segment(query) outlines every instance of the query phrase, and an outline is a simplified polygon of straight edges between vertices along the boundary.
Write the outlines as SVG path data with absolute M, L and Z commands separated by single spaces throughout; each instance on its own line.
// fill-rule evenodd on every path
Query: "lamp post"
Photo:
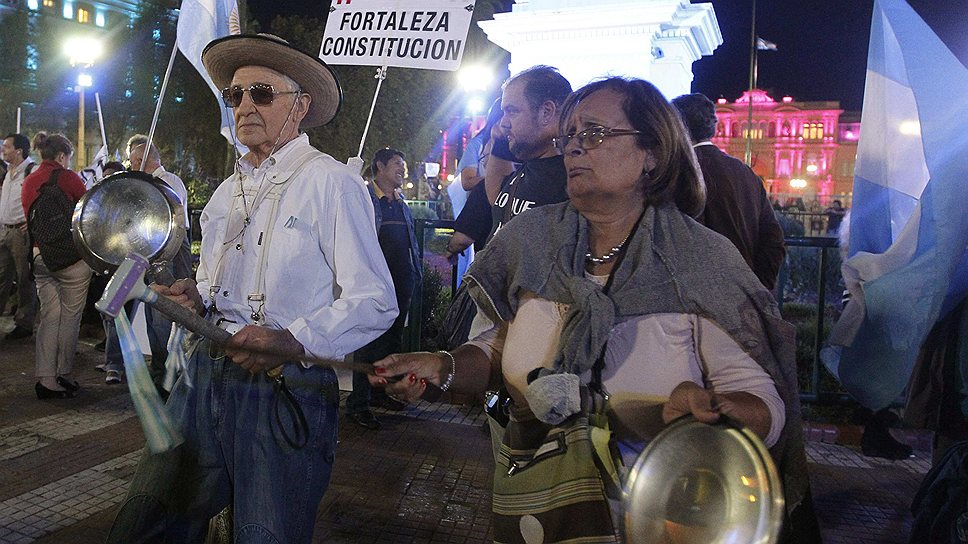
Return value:
M 103 49 L 100 41 L 89 37 L 76 37 L 68 40 L 65 44 L 64 49 L 70 60 L 70 64 L 75 67 L 88 68 L 100 57 Z M 76 163 L 82 167 L 87 166 L 85 136 L 85 89 L 93 85 L 93 78 L 83 71 L 78 75 L 75 90 L 79 96 L 79 109 Z
M 79 110 L 76 161 L 77 168 L 83 168 L 87 165 L 85 141 L 85 89 L 93 85 L 93 79 L 88 73 L 79 73 L 77 80 L 77 84 L 75 89 L 79 97 Z

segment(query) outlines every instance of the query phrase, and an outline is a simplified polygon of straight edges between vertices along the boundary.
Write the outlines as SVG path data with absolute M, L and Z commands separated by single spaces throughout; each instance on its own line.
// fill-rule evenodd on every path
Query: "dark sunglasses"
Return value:
M 554 145 L 559 152 L 563 154 L 567 146 L 573 139 L 577 140 L 578 146 L 582 149 L 587 151 L 595 148 L 601 145 L 606 137 L 616 136 L 641 134 L 642 132 L 637 130 L 623 129 L 616 129 L 599 126 L 594 126 L 576 133 L 566 134 L 553 138 Z
M 291 94 L 300 94 L 302 91 L 292 91 L 276 92 L 272 86 L 267 84 L 258 83 L 246 88 L 236 85 L 223 89 L 221 92 L 223 100 L 228 107 L 232 108 L 236 108 L 241 105 L 245 92 L 249 92 L 250 98 L 255 105 L 262 106 L 270 105 L 273 101 L 276 95 Z

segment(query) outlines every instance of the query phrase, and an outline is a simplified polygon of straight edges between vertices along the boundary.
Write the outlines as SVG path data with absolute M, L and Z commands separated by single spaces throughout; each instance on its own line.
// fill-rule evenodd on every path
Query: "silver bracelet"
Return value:
M 455 358 L 451 352 L 445 351 L 437 351 L 436 354 L 443 354 L 447 356 L 450 360 L 451 364 L 451 369 L 443 382 L 439 388 L 443 391 L 448 391 L 452 384 L 456 371 L 456 362 Z

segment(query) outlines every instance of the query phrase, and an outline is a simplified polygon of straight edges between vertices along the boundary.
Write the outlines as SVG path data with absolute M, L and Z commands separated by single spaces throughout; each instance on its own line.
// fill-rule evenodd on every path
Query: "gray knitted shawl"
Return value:
M 628 240 L 624 259 L 614 271 L 609 294 L 585 277 L 585 255 L 588 250 L 588 223 L 569 202 L 528 210 L 503 227 L 474 262 L 465 277 L 478 307 L 494 321 L 513 319 L 524 291 L 531 291 L 541 298 L 569 305 L 556 353 L 553 370 L 546 370 L 528 386 L 528 405 L 539 420 L 555 425 L 578 411 L 578 376 L 592 368 L 615 324 L 625 318 L 660 313 L 694 314 L 712 320 L 731 336 L 773 379 L 786 408 L 786 423 L 780 438 L 771 451 L 782 471 L 788 511 L 800 504 L 808 484 L 796 374 L 794 327 L 781 319 L 775 300 L 757 279 L 730 241 L 696 222 L 670 204 L 648 207 L 634 236 Z

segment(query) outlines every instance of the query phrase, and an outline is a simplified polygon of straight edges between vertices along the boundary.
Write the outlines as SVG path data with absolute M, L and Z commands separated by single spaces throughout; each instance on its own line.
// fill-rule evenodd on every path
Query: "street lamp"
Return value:
M 101 42 L 93 38 L 87 37 L 74 37 L 65 42 L 64 49 L 70 60 L 70 64 L 75 67 L 88 68 L 102 55 L 103 49 Z M 79 110 L 76 164 L 82 168 L 87 166 L 85 140 L 85 125 L 84 121 L 85 115 L 85 89 L 93 85 L 93 77 L 89 74 L 82 72 L 78 76 L 75 91 L 79 96 Z
M 481 113 L 484 108 L 484 103 L 482 99 L 478 97 L 474 97 L 467 101 L 467 109 L 472 118 L 477 117 Z
M 491 85 L 493 78 L 493 74 L 490 69 L 480 65 L 470 65 L 460 69 L 458 73 L 458 78 L 462 88 L 466 91 L 470 92 L 487 90 Z
M 464 66 L 456 73 L 457 81 L 463 92 L 464 98 L 463 111 L 460 115 L 460 131 L 457 137 L 456 159 L 460 158 L 464 151 L 464 144 L 465 138 L 469 139 L 475 129 L 483 126 L 484 122 L 480 115 L 484 112 L 487 103 L 482 97 L 487 96 L 493 84 L 494 72 L 491 68 L 480 64 L 469 64 Z M 450 167 L 458 162 L 449 158 L 449 146 L 444 149 L 442 156 L 445 174 Z M 465 116 L 471 121 L 466 125 L 462 124 Z

